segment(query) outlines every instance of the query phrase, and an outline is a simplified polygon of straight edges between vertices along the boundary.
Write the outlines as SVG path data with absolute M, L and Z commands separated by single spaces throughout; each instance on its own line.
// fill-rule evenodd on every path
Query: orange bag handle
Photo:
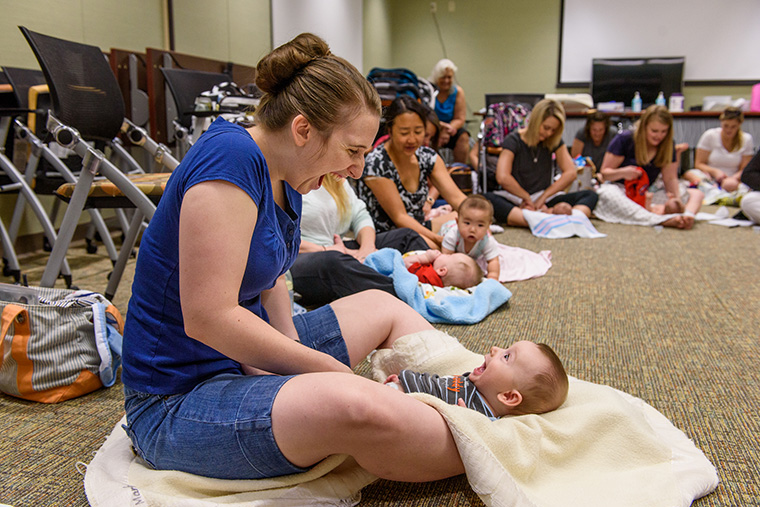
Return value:
M 28 340 L 29 332 L 28 315 L 25 308 L 14 304 L 9 304 L 2 310 L 2 327 L 0 330 L 0 367 L 4 359 L 4 347 L 5 339 L 11 324 L 16 320 L 19 315 L 23 314 L 21 322 L 17 322 L 17 326 L 22 327 L 22 329 L 16 329 L 16 334 L 23 329 L 24 323 L 27 334 L 27 338 Z M 13 354 L 15 347 L 15 341 L 13 339 L 11 353 L 15 360 L 15 354 Z

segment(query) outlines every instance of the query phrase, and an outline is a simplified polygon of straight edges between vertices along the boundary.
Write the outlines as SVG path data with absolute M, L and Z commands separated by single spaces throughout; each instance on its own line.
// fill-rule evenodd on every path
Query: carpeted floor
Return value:
M 608 234 L 608 238 L 552 240 L 535 238 L 526 230 L 509 229 L 496 237 L 500 242 L 533 250 L 552 250 L 553 266 L 545 277 L 506 285 L 514 293 L 511 302 L 474 326 L 439 326 L 476 352 L 485 352 L 494 343 L 505 345 L 519 339 L 545 341 L 556 349 L 570 374 L 582 379 L 612 386 L 645 400 L 663 413 L 702 449 L 718 470 L 721 483 L 715 492 L 693 504 L 698 507 L 760 505 L 760 417 L 760 231 L 752 228 L 729 229 L 699 222 L 691 232 L 609 224 L 593 221 L 599 231 Z M 0 503 L 21 506 L 87 506 L 79 462 L 87 463 L 124 412 L 119 383 L 114 387 L 51 407 L 0 395 Z M 462 476 L 425 485 L 379 481 L 365 488 L 361 505 L 474 506 L 483 505 Z M 104 292 L 110 263 L 101 252 L 90 256 L 80 246 L 70 258 L 77 286 Z M 46 254 L 27 255 L 21 260 L 32 282 L 40 277 Z M 132 263 L 113 302 L 126 313 Z M 367 374 L 365 362 L 356 371 Z

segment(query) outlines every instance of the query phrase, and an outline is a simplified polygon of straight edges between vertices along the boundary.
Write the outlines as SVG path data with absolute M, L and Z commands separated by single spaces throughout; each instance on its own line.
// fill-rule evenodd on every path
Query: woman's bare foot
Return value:
M 684 218 L 682 215 L 678 215 L 669 219 L 661 223 L 665 227 L 670 227 L 674 228 L 683 229 L 684 227 Z
M 687 215 L 678 215 L 667 220 L 660 225 L 667 227 L 671 227 L 680 229 L 684 230 L 688 230 L 692 228 L 694 224 L 695 220 L 693 216 Z

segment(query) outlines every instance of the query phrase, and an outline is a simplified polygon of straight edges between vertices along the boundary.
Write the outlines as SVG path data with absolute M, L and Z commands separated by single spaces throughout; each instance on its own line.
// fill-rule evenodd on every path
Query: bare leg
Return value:
M 572 208 L 580 211 L 589 218 L 591 215 L 591 210 L 588 206 L 584 205 L 577 205 Z
M 405 335 L 424 330 L 435 329 L 418 312 L 399 299 L 383 291 L 375 290 L 368 290 L 334 301 L 331 306 L 336 315 L 347 346 L 352 367 L 359 363 L 375 348 L 389 348 L 396 339 Z
M 273 406 L 272 419 L 274 437 L 285 457 L 297 466 L 308 467 L 332 454 L 347 454 L 353 456 L 364 469 L 382 478 L 414 482 L 438 480 L 463 473 L 464 467 L 446 422 L 436 410 L 410 396 L 360 376 L 337 373 L 315 373 L 301 375 L 289 380 L 278 393 Z
M 523 215 L 522 209 L 518 207 L 513 207 L 510 211 L 507 217 L 507 225 L 513 226 L 528 227 L 528 224 Z
M 468 163 L 468 156 L 470 149 L 469 142 L 470 138 L 468 134 L 464 133 L 458 138 L 453 151 L 453 157 L 455 162 L 464 163 Z

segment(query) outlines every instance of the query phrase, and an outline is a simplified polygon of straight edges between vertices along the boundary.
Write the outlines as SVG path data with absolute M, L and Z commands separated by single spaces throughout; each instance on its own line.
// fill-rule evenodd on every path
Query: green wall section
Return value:
M 470 112 L 483 108 L 485 93 L 566 93 L 589 92 L 588 89 L 556 88 L 559 51 L 560 21 L 560 0 L 436 0 L 437 18 L 447 55 L 458 67 L 457 80 L 466 92 Z M 431 2 L 426 0 L 386 0 L 390 6 L 392 31 L 391 42 L 392 66 L 408 68 L 426 79 L 433 66 L 444 54 L 430 6 Z M 730 95 L 734 98 L 750 98 L 751 86 L 687 86 L 684 91 L 686 108 L 701 104 L 703 95 Z M 376 43 L 365 34 L 365 45 Z M 365 61 L 365 67 L 373 67 L 372 61 Z M 670 54 L 667 48 L 663 48 L 662 54 Z
M 373 67 L 405 67 L 426 78 L 437 61 L 445 56 L 453 60 L 459 68 L 457 79 L 466 92 L 470 131 L 476 131 L 480 121 L 472 114 L 483 107 L 485 93 L 586 93 L 588 89 L 556 89 L 559 48 L 560 0 L 436 0 L 436 17 L 432 16 L 430 0 L 361 0 L 363 4 L 363 45 L 364 75 Z M 37 68 L 37 61 L 17 27 L 21 25 L 45 34 L 98 46 L 105 51 L 115 48 L 144 52 L 146 47 L 164 48 L 164 0 L 0 0 L 0 45 L 3 49 L 0 65 Z M 252 66 L 271 49 L 271 0 L 174 0 L 175 51 Z M 750 98 L 750 86 L 685 87 L 686 108 L 700 104 L 704 95 L 721 95 Z M 0 200 L 0 216 L 10 218 L 14 196 L 2 196 Z M 26 219 L 21 234 L 42 232 L 34 219 Z
M 3 49 L 1 65 L 32 68 L 39 68 L 34 55 L 17 27 L 22 24 L 31 30 L 56 37 L 94 45 L 107 51 L 110 47 L 144 52 L 146 47 L 163 47 L 163 9 L 161 0 L 131 0 L 127 1 L 105 0 L 0 0 L 0 45 Z
M 361 69 L 366 76 L 373 67 L 388 68 L 393 66 L 392 47 L 392 32 L 390 3 L 386 0 L 364 0 L 363 9 L 363 64 L 365 69 Z
M 175 49 L 180 52 L 218 60 L 235 62 L 241 64 L 255 66 L 259 59 L 271 50 L 270 0 L 174 0 Z

